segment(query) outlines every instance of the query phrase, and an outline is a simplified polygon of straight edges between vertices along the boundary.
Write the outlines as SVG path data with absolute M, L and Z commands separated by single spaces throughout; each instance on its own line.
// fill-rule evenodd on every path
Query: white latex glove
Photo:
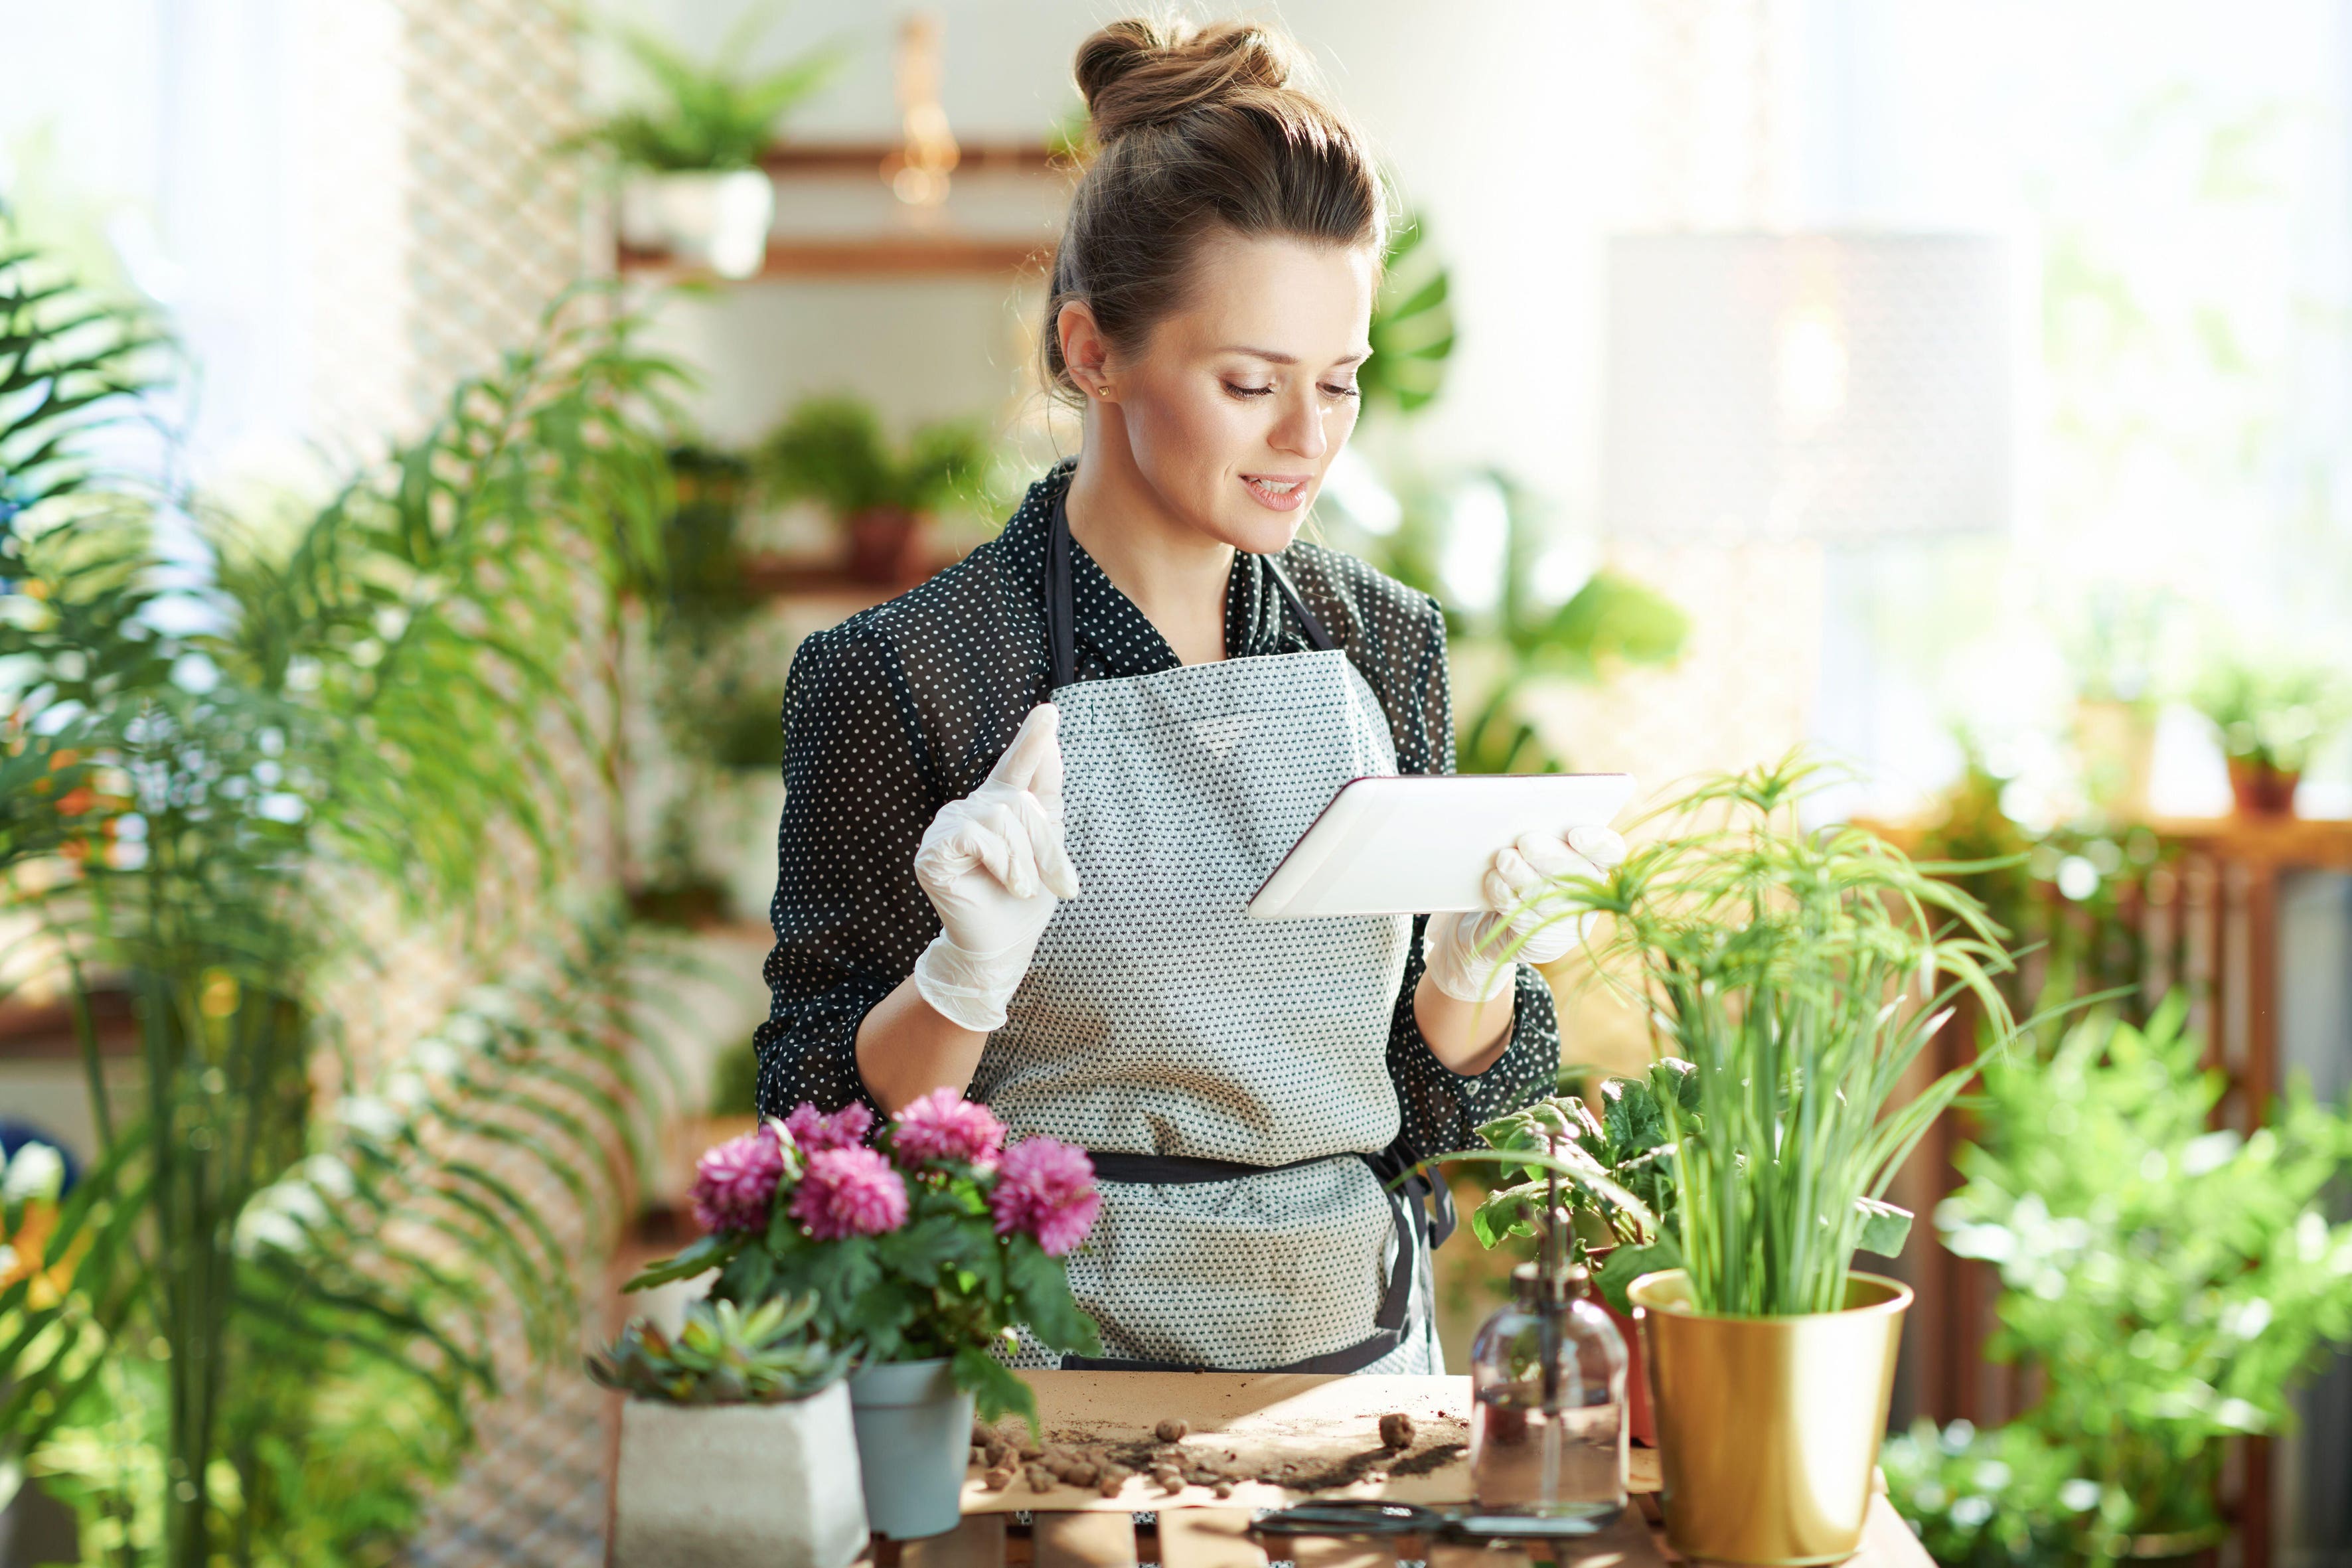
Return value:
M 1496 987 L 1496 972 L 1509 963 L 1549 963 L 1565 955 L 1580 942 L 1592 915 L 1570 913 L 1557 890 L 1544 896 L 1547 883 L 1564 876 L 1600 879 L 1626 858 L 1622 837 L 1607 827 L 1578 827 L 1565 837 L 1530 832 L 1496 854 L 1483 881 L 1485 911 L 1433 914 L 1424 931 L 1424 951 L 1429 978 L 1445 994 L 1465 1002 L 1484 1001 Z
M 1047 702 L 1033 709 L 981 788 L 942 808 L 924 833 L 913 865 L 919 883 L 942 920 L 943 931 L 918 959 L 912 974 L 919 994 L 935 1009 L 964 1028 L 985 1032 L 1003 1025 L 1006 1004 L 1025 973 L 1059 898 L 1077 897 L 1078 881 L 1063 843 L 1061 795 L 1063 765 L 1057 740 L 1058 709 Z

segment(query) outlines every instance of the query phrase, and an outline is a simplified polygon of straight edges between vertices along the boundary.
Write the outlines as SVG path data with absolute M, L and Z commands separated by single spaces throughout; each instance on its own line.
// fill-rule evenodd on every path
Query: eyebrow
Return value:
M 1297 356 L 1272 350 L 1244 345 L 1226 345 L 1218 352 L 1242 354 L 1261 359 L 1277 364 L 1289 365 L 1298 363 Z M 1370 351 L 1368 349 L 1341 358 L 1332 363 L 1336 365 L 1352 364 L 1368 358 Z

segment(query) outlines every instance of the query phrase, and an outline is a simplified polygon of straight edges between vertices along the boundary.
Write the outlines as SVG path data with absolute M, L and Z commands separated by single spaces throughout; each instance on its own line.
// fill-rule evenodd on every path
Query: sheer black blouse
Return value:
M 909 974 L 919 954 L 941 929 L 911 869 L 919 837 L 940 807 L 975 790 L 1051 681 L 1043 600 L 1045 538 L 1072 469 L 1066 461 L 1033 487 L 1001 534 L 919 587 L 805 639 L 792 663 L 783 705 L 785 791 L 772 921 L 778 941 L 763 969 L 772 994 L 770 1016 L 756 1031 L 759 1110 L 781 1116 L 804 1100 L 827 1111 L 868 1097 L 856 1064 L 855 1036 L 866 1014 Z M 1280 557 L 1301 596 L 1377 693 L 1391 727 L 1402 773 L 1452 773 L 1454 743 L 1443 617 L 1435 603 L 1347 555 L 1297 542 Z M 1541 976 L 1519 966 L 1512 1040 L 1494 1066 L 1474 1078 L 1447 1069 L 1423 1042 L 1412 1009 L 1425 918 L 1417 919 L 1386 1052 L 1406 1140 L 1425 1152 L 1470 1147 L 1475 1125 L 1551 1089 L 1559 1058 L 1555 1009 Z M 1073 559 L 1078 679 L 1131 677 L 1176 667 L 1180 660 L 1143 615 L 1079 547 Z M 1261 557 L 1239 554 L 1229 580 L 1225 646 L 1234 658 L 1307 650 L 1307 641 L 1286 618 Z

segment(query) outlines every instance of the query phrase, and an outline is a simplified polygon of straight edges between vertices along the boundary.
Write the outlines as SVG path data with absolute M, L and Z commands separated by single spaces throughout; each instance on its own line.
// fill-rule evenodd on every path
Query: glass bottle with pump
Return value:
M 1614 1517 L 1626 1502 L 1627 1425 L 1625 1416 L 1626 1347 L 1605 1311 L 1586 1298 L 1587 1271 L 1559 1258 L 1565 1224 L 1554 1223 L 1543 1241 L 1544 1262 L 1523 1264 L 1513 1272 L 1514 1299 L 1486 1320 L 1473 1342 L 1472 1479 L 1477 1504 L 1484 1512 L 1601 1521 Z M 1555 1203 L 1549 1212 L 1564 1222 Z

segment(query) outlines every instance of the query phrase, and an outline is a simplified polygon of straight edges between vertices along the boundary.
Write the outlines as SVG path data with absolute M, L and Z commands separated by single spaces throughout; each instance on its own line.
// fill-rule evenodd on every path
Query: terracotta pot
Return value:
M 1628 1356 L 1626 1386 L 1628 1431 L 1633 1443 L 1654 1448 L 1656 1442 L 1651 1394 L 1642 1337 L 1633 1320 L 1612 1308 L 1596 1284 L 1589 1288 L 1589 1298 L 1606 1313 L 1624 1341 Z M 1586 1256 L 1595 1271 L 1614 1247 L 1587 1247 Z
M 2293 816 L 2300 773 L 2283 771 L 2259 759 L 2233 757 L 2228 759 L 2228 773 L 2238 815 L 2250 817 L 2282 818 Z
M 851 515 L 845 522 L 849 542 L 849 570 L 861 582 L 887 585 L 910 584 L 919 579 L 924 560 L 925 520 L 922 515 L 896 506 L 872 507 Z
M 1654 1448 L 1656 1442 L 1651 1392 L 1641 1335 L 1633 1321 L 1607 1304 L 1596 1289 L 1592 1296 L 1624 1338 L 1628 1354 L 1627 1383 L 1627 1426 L 1633 1443 Z

